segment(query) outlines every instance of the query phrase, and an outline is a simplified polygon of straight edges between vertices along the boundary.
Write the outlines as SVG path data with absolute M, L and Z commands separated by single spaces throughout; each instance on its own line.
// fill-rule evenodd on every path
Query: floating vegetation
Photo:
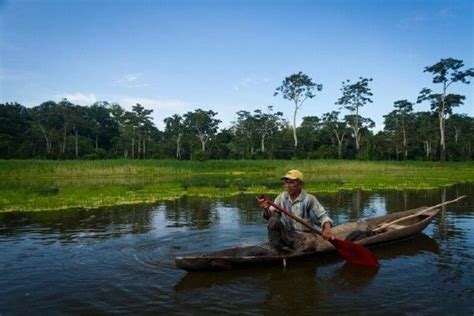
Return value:
M 462 182 L 474 182 L 474 162 L 381 162 L 322 160 L 257 160 L 253 161 L 239 160 L 208 161 L 202 162 L 165 160 L 145 160 L 141 161 L 119 160 L 89 161 L 42 161 L 28 160 L 24 161 L 4 160 L 0 162 L 0 211 L 18 211 L 47 210 L 71 208 L 94 208 L 106 206 L 130 204 L 151 203 L 161 200 L 171 200 L 186 195 L 191 196 L 224 197 L 243 193 L 254 194 L 278 194 L 282 189 L 280 178 L 289 169 L 299 168 L 304 174 L 306 190 L 313 193 L 328 193 L 359 189 L 367 191 L 380 190 L 432 189 Z

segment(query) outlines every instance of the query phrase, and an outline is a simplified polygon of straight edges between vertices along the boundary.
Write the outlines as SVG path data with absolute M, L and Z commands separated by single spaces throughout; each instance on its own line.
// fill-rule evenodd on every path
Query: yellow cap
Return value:
M 303 175 L 299 170 L 293 169 L 294 170 L 289 170 L 286 174 L 286 175 L 282 177 L 282 181 L 283 179 L 298 180 L 303 181 Z

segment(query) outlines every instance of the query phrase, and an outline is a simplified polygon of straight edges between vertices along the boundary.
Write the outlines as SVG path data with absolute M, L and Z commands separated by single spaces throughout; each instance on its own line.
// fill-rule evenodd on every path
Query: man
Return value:
M 303 174 L 298 170 L 290 170 L 282 178 L 286 190 L 275 198 L 274 204 L 279 206 L 314 226 L 319 224 L 322 228 L 322 235 L 324 239 L 329 239 L 332 235 L 332 221 L 324 208 L 314 196 L 303 191 Z M 303 225 L 280 213 L 263 201 L 260 205 L 264 208 L 263 217 L 268 220 L 268 234 L 270 243 L 274 248 L 281 249 L 287 248 L 299 252 L 315 251 L 317 247 L 318 237 L 313 234 Z

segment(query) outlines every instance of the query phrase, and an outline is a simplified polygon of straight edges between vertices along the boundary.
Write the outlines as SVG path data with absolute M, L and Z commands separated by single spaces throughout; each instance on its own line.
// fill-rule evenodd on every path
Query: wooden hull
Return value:
M 189 271 L 213 271 L 239 269 L 257 265 L 280 264 L 291 261 L 302 260 L 323 255 L 324 254 L 334 252 L 335 248 L 327 241 L 320 239 L 317 250 L 313 252 L 302 252 L 298 253 L 294 252 L 284 253 L 278 252 L 270 247 L 267 243 L 255 246 L 241 247 L 236 247 L 210 253 L 181 256 L 175 258 L 175 263 L 176 267 Z M 401 220 L 374 235 L 358 240 L 355 243 L 366 246 L 373 246 L 392 242 L 413 236 L 421 232 L 432 220 L 439 211 L 438 209 L 428 210 L 422 214 L 416 215 L 427 208 L 420 208 L 372 218 L 356 222 L 350 222 L 333 227 L 333 232 L 336 238 L 341 239 L 345 239 L 348 234 L 354 231 L 372 231 L 386 223 L 399 219 Z M 407 217 L 406 221 L 401 219 Z

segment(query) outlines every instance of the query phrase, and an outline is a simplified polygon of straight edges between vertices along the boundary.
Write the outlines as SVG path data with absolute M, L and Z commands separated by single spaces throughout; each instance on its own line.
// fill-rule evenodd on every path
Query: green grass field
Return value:
M 368 191 L 380 190 L 430 189 L 465 182 L 474 182 L 474 162 L 451 162 L 447 163 L 427 162 L 380 162 L 321 160 L 292 160 L 250 161 L 246 160 L 194 162 L 190 161 L 158 160 L 133 161 L 127 160 L 76 161 L 4 160 L 0 163 L 0 211 L 23 211 L 74 208 L 89 208 L 125 204 L 150 203 L 166 199 L 174 199 L 183 195 L 220 197 L 246 193 L 258 194 L 278 193 L 282 190 L 280 178 L 288 169 L 299 168 L 305 175 L 305 187 L 308 192 L 316 193 L 360 189 Z

